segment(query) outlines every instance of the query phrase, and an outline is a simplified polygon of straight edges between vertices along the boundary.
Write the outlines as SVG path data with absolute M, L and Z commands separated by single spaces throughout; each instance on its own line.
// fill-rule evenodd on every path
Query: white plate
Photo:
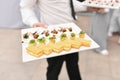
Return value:
M 44 55 L 39 58 L 37 58 L 28 54 L 26 51 L 26 46 L 27 48 L 28 43 L 26 43 L 31 39 L 27 40 L 26 41 L 24 44 L 23 42 L 22 45 L 22 58 L 23 62 L 25 62 L 41 59 L 48 58 L 62 55 L 69 54 L 75 52 L 83 51 L 97 48 L 100 46 L 94 41 L 86 34 L 85 37 L 85 39 L 90 40 L 91 40 L 91 46 L 89 47 L 80 47 L 80 49 L 71 49 L 69 52 L 63 51 L 62 52 L 58 54 L 59 53 L 54 53 L 54 52 L 49 55 Z M 66 24 L 52 25 L 48 26 L 48 29 L 53 29 L 59 27 L 71 27 L 72 28 L 74 32 L 80 32 L 81 30 L 76 24 L 72 23 L 68 23 Z M 22 41 L 25 41 L 25 38 L 24 40 L 23 38 L 23 34 L 27 33 L 28 32 L 32 32 L 39 31 L 37 32 L 41 31 L 40 32 L 44 30 L 43 28 L 31 28 L 27 29 L 22 29 L 21 32 Z
M 104 8 L 115 9 L 119 9 L 120 7 L 120 0 L 119 3 L 111 2 L 109 2 L 109 0 L 107 4 L 103 3 L 97 3 L 96 5 L 96 2 L 93 2 L 89 3 L 89 0 L 87 0 L 83 2 L 82 1 L 81 5 L 90 6 L 91 7 Z M 113 6 L 111 5 L 114 4 Z M 107 0 L 106 0 L 106 1 L 107 1 Z

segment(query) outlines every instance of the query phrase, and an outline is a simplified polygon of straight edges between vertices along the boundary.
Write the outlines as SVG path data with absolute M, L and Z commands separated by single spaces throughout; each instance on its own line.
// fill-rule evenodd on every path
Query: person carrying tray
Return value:
M 45 25 L 50 25 L 61 24 L 66 23 L 75 22 L 76 19 L 74 10 L 75 7 L 75 11 L 77 8 L 77 10 L 79 9 L 81 11 L 87 10 L 87 8 L 83 6 L 81 6 L 80 1 L 80 0 L 79 1 L 75 0 L 21 0 L 20 6 L 21 8 L 21 13 L 23 21 L 25 24 L 35 28 L 36 27 L 40 27 L 44 28 L 48 27 Z M 49 58 L 47 59 L 48 65 L 47 72 L 46 76 L 47 74 L 47 80 L 58 80 L 58 77 L 60 73 L 60 71 L 62 67 L 63 62 L 66 61 L 66 65 L 68 73 L 68 77 L 69 75 L 70 80 L 82 80 L 81 77 L 79 70 L 78 62 L 79 60 L 78 52 L 76 52 L 74 53 L 65 55 L 56 57 Z M 34 10 L 34 6 L 36 5 L 38 6 L 38 10 L 40 13 L 40 17 L 36 17 Z M 73 4 L 74 5 L 74 9 L 73 7 Z M 39 20 L 40 18 L 40 22 Z

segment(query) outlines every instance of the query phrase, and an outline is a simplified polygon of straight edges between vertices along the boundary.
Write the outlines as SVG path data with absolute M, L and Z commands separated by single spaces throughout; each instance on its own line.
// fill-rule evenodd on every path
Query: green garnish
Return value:
M 80 31 L 80 34 L 85 34 L 85 32 L 84 31 Z
M 53 40 L 57 38 L 54 37 L 49 37 L 49 40 Z
M 29 44 L 34 44 L 35 42 L 35 40 L 33 39 L 29 41 Z
M 48 36 L 51 34 L 47 33 L 44 35 L 48 37 Z
M 71 33 L 71 37 L 75 37 L 75 33 Z
M 36 40 L 39 42 L 45 42 L 45 38 L 44 37 Z
M 67 35 L 63 33 L 62 35 L 61 33 L 61 38 L 66 38 L 67 36 Z

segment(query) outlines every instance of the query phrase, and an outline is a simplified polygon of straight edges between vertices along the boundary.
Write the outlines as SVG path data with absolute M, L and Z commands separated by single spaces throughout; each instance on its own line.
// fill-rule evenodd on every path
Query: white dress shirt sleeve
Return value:
M 75 0 L 73 0 L 73 4 L 74 6 L 75 12 L 86 11 L 87 11 L 87 6 L 85 6 L 81 5 L 82 2 Z
M 27 25 L 31 26 L 32 27 L 34 23 L 38 23 L 39 21 L 36 16 L 34 10 L 34 6 L 36 5 L 36 1 L 38 0 L 21 0 L 20 5 L 20 9 L 22 17 L 23 22 Z

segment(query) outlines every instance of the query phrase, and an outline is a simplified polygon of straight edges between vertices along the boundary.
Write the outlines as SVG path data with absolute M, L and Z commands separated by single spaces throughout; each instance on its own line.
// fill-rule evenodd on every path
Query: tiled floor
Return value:
M 33 61 L 32 62 L 24 63 L 22 62 L 21 51 L 20 31 L 21 30 L 16 30 L 0 29 L 0 80 L 46 80 L 46 73 L 47 63 L 45 59 Z M 120 80 L 120 45 L 116 44 L 116 42 L 118 38 L 118 36 L 114 36 L 109 38 L 108 50 L 110 51 L 110 55 L 106 56 L 104 56 L 94 52 L 95 51 L 86 51 L 80 52 L 80 59 L 79 64 L 81 73 L 83 80 Z M 65 66 L 65 62 L 64 64 L 61 73 L 59 77 L 59 80 L 69 80 L 68 77 Z M 87 17 L 83 17 L 85 18 L 79 18 L 80 21 L 82 19 L 83 22 L 76 23 L 79 25 L 81 26 L 85 26 L 89 25 L 85 23 L 85 21 L 89 22 L 89 21 Z M 86 29 L 86 27 L 83 27 L 83 29 Z

